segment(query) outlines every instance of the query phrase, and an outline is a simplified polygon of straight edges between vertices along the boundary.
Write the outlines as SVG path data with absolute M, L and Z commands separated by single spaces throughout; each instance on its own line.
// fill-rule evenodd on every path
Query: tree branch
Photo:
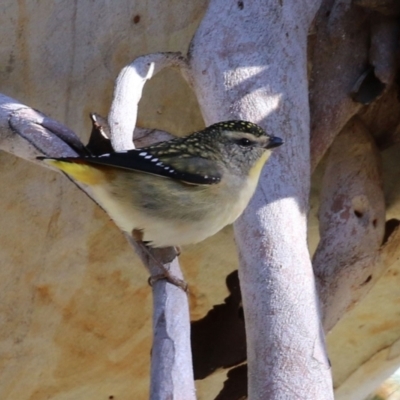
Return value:
M 315 36 L 311 40 L 311 59 L 312 68 L 310 76 L 311 142 L 311 170 L 313 171 L 332 143 L 335 137 L 349 120 L 361 109 L 361 104 L 352 100 L 350 94 L 356 82 L 365 71 L 367 66 L 369 45 L 368 38 L 368 30 L 363 29 L 366 19 L 366 14 L 363 9 L 352 6 L 349 1 L 343 0 L 330 1 L 325 0 L 322 5 L 316 17 L 315 30 Z
M 0 94 L 0 149 L 19 157 L 29 161 L 36 162 L 36 156 L 48 155 L 59 157 L 77 156 L 77 152 L 73 148 L 80 149 L 84 149 L 78 137 L 74 133 L 64 126 L 56 121 L 49 118 L 35 110 L 7 96 Z
M 375 74 L 384 84 L 389 86 L 392 84 L 396 74 L 398 65 L 398 57 L 397 50 L 399 33 L 400 29 L 397 19 L 385 16 L 381 16 L 375 18 L 372 24 L 371 44 L 370 53 L 370 62 L 375 68 Z
M 182 289 L 163 280 L 159 280 L 153 284 L 153 343 L 151 355 L 151 375 L 150 398 L 155 400 L 184 399 L 195 399 L 195 392 L 192 365 L 190 334 L 190 316 L 187 295 Z M 154 260 L 131 236 L 126 235 L 128 241 L 133 247 L 152 276 L 156 276 L 162 272 L 158 263 L 162 263 L 176 278 L 183 279 L 178 260 L 173 248 L 151 250 Z
M 242 217 L 235 224 L 235 235 L 240 257 L 239 275 L 246 323 L 247 348 L 249 372 L 249 399 L 303 398 L 320 400 L 333 398 L 330 373 L 320 322 L 312 269 L 307 247 L 306 219 L 310 180 L 309 163 L 309 114 L 306 64 L 307 30 L 319 5 L 318 1 L 294 2 L 226 2 L 222 0 L 212 0 L 205 16 L 192 42 L 190 50 L 191 81 L 207 124 L 226 119 L 245 119 L 261 124 L 267 132 L 279 134 L 285 141 L 285 145 L 274 153 L 267 165 L 254 198 Z
M 186 68 L 186 63 L 184 57 L 179 53 L 156 53 L 139 57 L 130 64 L 123 68 L 116 80 L 111 108 L 108 117 L 108 121 L 110 128 L 111 137 L 110 137 L 112 145 L 115 151 L 127 150 L 134 148 L 132 141 L 132 136 L 136 125 L 138 104 L 141 98 L 144 85 L 146 81 L 166 67 L 178 67 L 182 70 Z
M 324 328 L 327 333 L 349 308 L 362 298 L 372 287 L 385 269 L 385 264 L 381 260 L 379 250 L 382 243 L 385 227 L 385 204 L 380 164 L 380 156 L 373 139 L 359 120 L 354 117 L 337 137 L 330 150 L 322 186 L 319 215 L 321 239 L 313 259 L 314 270 L 319 282 L 323 314 Z
M 193 375 L 190 339 L 190 321 L 188 299 L 186 294 L 180 289 L 160 279 L 153 284 L 153 345 L 151 361 L 151 379 L 150 398 L 154 400 L 181 399 L 190 400 L 195 398 L 195 391 Z M 139 57 L 121 71 L 116 82 L 111 109 L 108 117 L 111 141 L 114 149 L 118 151 L 134 148 L 132 137 L 136 124 L 138 103 L 140 99 L 145 82 L 162 69 L 166 67 L 177 66 L 184 68 L 185 64 L 184 58 L 180 54 L 174 53 L 159 53 Z M 162 274 L 161 264 L 176 278 L 181 279 L 182 275 L 174 249 L 170 248 L 162 251 L 149 249 L 145 252 L 142 247 L 129 236 L 129 241 L 137 251 L 152 277 Z

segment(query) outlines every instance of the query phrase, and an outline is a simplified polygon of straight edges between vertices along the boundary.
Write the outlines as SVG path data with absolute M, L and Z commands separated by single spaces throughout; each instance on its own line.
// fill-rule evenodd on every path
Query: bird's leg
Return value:
M 148 281 L 151 286 L 159 280 L 165 279 L 170 283 L 180 288 L 187 293 L 188 287 L 187 283 L 183 280 L 178 278 L 170 273 L 169 269 L 165 267 L 163 263 L 155 257 L 143 241 L 141 243 L 149 256 L 159 267 L 164 273 L 153 276 L 150 276 Z
M 151 287 L 155 282 L 163 279 L 187 292 L 188 288 L 187 283 L 183 280 L 173 276 L 170 272 L 160 260 L 156 258 L 156 257 L 151 251 L 142 239 L 143 239 L 143 232 L 139 230 L 132 230 L 132 236 L 136 241 L 140 247 L 146 254 L 164 273 L 153 276 L 150 276 L 148 281 Z M 176 254 L 173 258 L 180 255 L 176 251 L 176 247 L 175 249 Z

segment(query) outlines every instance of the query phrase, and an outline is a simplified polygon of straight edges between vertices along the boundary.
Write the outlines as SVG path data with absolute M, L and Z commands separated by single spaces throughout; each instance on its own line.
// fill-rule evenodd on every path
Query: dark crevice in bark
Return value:
M 386 243 L 391 235 L 400 224 L 400 221 L 394 218 L 387 221 L 386 222 L 385 227 L 385 231 L 382 243 L 382 246 Z

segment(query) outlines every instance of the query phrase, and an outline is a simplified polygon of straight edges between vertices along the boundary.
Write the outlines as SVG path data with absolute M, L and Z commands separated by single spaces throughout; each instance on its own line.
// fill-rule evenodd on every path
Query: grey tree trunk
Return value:
M 284 138 L 286 144 L 272 156 L 264 172 L 256 194 L 247 210 L 235 225 L 235 234 L 241 261 L 239 273 L 246 324 L 249 374 L 248 388 L 250 399 L 333 399 L 329 362 L 327 358 L 319 316 L 318 303 L 306 236 L 306 226 L 310 180 L 309 119 L 307 76 L 307 36 L 308 28 L 319 5 L 319 1 L 278 1 L 230 2 L 214 0 L 210 4 L 207 12 L 191 44 L 190 59 L 191 74 L 190 81 L 198 97 L 201 109 L 207 124 L 229 119 L 242 119 L 257 122 L 269 132 Z

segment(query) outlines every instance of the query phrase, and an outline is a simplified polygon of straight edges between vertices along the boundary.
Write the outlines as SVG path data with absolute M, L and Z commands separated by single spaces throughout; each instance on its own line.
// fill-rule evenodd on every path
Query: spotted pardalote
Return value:
M 70 175 L 73 179 L 90 186 L 95 198 L 122 230 L 127 232 L 140 231 L 144 240 L 154 247 L 177 246 L 199 242 L 212 235 L 237 219 L 246 207 L 256 188 L 262 168 L 273 150 L 284 142 L 279 138 L 268 134 L 259 126 L 250 122 L 234 120 L 214 124 L 203 130 L 181 138 L 177 138 L 148 147 L 96 156 L 86 156 L 74 158 L 42 158 L 46 162 Z

